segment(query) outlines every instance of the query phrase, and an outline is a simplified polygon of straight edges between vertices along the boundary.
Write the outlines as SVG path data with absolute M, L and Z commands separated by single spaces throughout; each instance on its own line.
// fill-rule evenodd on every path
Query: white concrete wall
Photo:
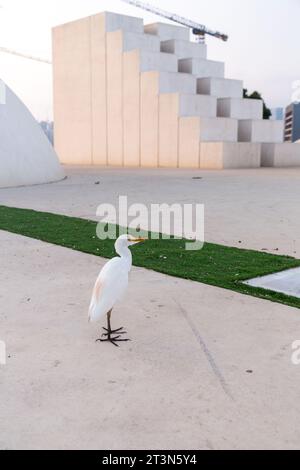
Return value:
M 186 94 L 196 94 L 196 89 L 197 84 L 196 82 L 196 78 L 189 74 L 177 73 L 169 73 L 163 72 L 159 74 L 159 93 L 176 93 L 178 92 Z
M 226 118 L 200 118 L 200 135 L 199 137 L 201 142 L 237 142 L 238 132 L 238 121 L 234 119 Z
M 124 52 L 136 49 L 139 49 L 143 51 L 154 52 L 160 52 L 160 41 L 158 37 L 150 35 L 134 33 L 130 32 L 122 31 L 123 51 Z
M 239 120 L 239 125 L 238 140 L 241 142 L 271 143 L 279 143 L 283 142 L 284 125 L 283 121 L 261 120 Z
M 251 168 L 259 168 L 261 163 L 261 148 L 260 144 L 244 143 L 228 143 L 220 142 L 218 143 L 210 142 L 200 144 L 200 169 L 218 169 Z
M 197 82 L 197 92 L 200 94 L 212 95 L 218 98 L 242 98 L 243 94 L 243 82 L 239 80 L 226 79 L 218 78 L 200 78 Z
M 163 41 L 161 43 L 161 52 L 172 53 L 176 55 L 178 59 L 191 58 L 207 59 L 207 44 L 202 44 L 181 40 L 171 39 L 173 40 Z
M 218 100 L 217 115 L 220 117 L 228 117 L 242 120 L 243 119 L 254 119 L 254 120 L 263 118 L 263 104 L 262 100 L 247 99 L 239 98 L 220 98 Z
M 104 17 L 105 24 L 105 28 L 106 32 L 111 32 L 115 31 L 120 30 L 126 31 L 134 33 L 140 33 L 140 34 L 144 33 L 144 26 L 142 18 L 137 18 L 120 14 L 108 12 L 104 12 L 104 13 L 99 14 Z
M 162 41 L 171 39 L 175 39 L 189 41 L 190 37 L 190 30 L 187 28 L 170 24 L 158 22 L 156 23 L 145 25 L 144 30 L 145 33 L 159 36 L 160 40 Z
M 262 144 L 262 167 L 300 167 L 300 146 L 293 143 L 281 143 L 279 144 Z
M 178 63 L 178 71 L 185 73 L 190 73 L 199 78 L 211 77 L 224 78 L 225 70 L 225 64 L 221 62 L 213 61 L 205 59 L 194 59 L 188 58 L 190 59 L 180 59 Z
M 214 97 L 206 95 L 182 94 L 180 95 L 180 99 L 179 116 L 188 116 L 205 117 L 207 118 L 212 117 L 216 117 L 217 109 L 217 99 Z
M 57 181 L 64 177 L 64 173 L 52 146 L 39 125 L 25 106 L 9 88 L 0 80 L 2 93 L 1 93 L 0 116 L 0 188 L 7 187 L 29 185 L 47 183 Z
M 152 52 L 147 52 L 143 50 L 137 50 L 138 54 L 139 52 L 140 68 L 139 66 L 141 72 L 154 71 L 169 72 L 178 73 L 178 61 L 175 55 L 172 54 Z

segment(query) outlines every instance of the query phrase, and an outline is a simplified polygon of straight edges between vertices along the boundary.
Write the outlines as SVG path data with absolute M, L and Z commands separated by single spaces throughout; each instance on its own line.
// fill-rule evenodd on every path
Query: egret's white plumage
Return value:
M 132 266 L 132 254 L 128 247 L 145 240 L 143 239 L 137 239 L 129 235 L 123 235 L 115 242 L 115 249 L 119 257 L 114 258 L 105 264 L 99 275 L 94 288 L 89 310 L 89 322 L 95 322 L 99 320 L 104 316 L 110 314 L 113 308 L 118 301 L 121 300 L 127 289 L 128 285 L 129 276 Z M 109 330 L 110 328 L 110 321 L 109 323 Z

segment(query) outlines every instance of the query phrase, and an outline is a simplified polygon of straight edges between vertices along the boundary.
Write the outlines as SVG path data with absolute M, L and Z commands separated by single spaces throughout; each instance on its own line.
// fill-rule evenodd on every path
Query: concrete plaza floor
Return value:
M 272 169 L 211 171 L 195 170 L 158 170 L 105 168 L 89 167 L 70 167 L 65 170 L 69 178 L 59 183 L 32 187 L 0 190 L 0 204 L 36 209 L 88 218 L 96 218 L 96 209 L 102 202 L 116 204 L 119 195 L 127 195 L 130 203 L 140 202 L 145 204 L 158 203 L 205 203 L 205 240 L 228 245 L 286 254 L 300 258 L 300 211 L 299 207 L 300 193 L 300 168 L 292 169 Z M 196 177 L 203 179 L 192 179 Z
M 298 449 L 300 440 L 298 391 L 300 386 L 300 366 L 291 365 L 292 343 L 300 337 L 300 310 L 216 288 L 174 278 L 134 267 L 127 296 L 117 307 L 113 319 L 113 326 L 125 326 L 132 341 L 117 349 L 110 345 L 95 343 L 102 325 L 88 325 L 87 310 L 94 281 L 106 260 L 0 231 L 0 340 L 7 342 L 7 366 L 0 366 L 0 449 L 118 449 L 230 449 Z M 101 202 L 113 202 L 118 194 L 126 194 L 141 201 L 171 202 L 196 200 L 207 204 L 207 239 L 239 246 L 265 249 L 300 255 L 299 240 L 294 243 L 299 232 L 299 170 L 208 172 L 188 172 L 85 169 L 70 169 L 70 179 L 57 184 L 27 188 L 0 190 L 0 203 L 94 218 L 96 206 Z M 193 180 L 192 176 L 201 176 L 204 180 Z

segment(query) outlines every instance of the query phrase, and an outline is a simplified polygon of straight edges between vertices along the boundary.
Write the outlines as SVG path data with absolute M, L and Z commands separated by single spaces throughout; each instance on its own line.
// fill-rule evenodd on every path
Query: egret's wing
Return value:
M 95 321 L 110 311 L 118 300 L 122 297 L 125 292 L 128 285 L 128 272 L 125 267 L 120 258 L 114 258 L 105 265 L 98 278 L 94 287 L 89 312 L 89 317 L 90 321 Z

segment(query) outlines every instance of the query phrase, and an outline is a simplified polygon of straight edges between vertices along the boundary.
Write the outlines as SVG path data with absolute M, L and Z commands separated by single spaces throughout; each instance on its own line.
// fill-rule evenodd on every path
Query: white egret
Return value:
M 132 265 L 132 255 L 129 247 L 146 240 L 143 238 L 136 238 L 130 235 L 121 235 L 115 243 L 115 248 L 116 252 L 119 256 L 112 259 L 104 266 L 99 275 L 94 288 L 89 309 L 89 322 L 95 322 L 99 320 L 107 314 L 107 328 L 103 328 L 106 332 L 101 336 L 107 338 L 96 340 L 102 342 L 110 342 L 118 347 L 118 342 L 130 340 L 121 337 L 122 334 L 126 334 L 123 327 L 118 329 L 112 330 L 111 325 L 111 317 L 112 311 L 115 305 L 124 295 L 128 286 L 128 280 Z M 113 337 L 114 333 L 117 335 Z

